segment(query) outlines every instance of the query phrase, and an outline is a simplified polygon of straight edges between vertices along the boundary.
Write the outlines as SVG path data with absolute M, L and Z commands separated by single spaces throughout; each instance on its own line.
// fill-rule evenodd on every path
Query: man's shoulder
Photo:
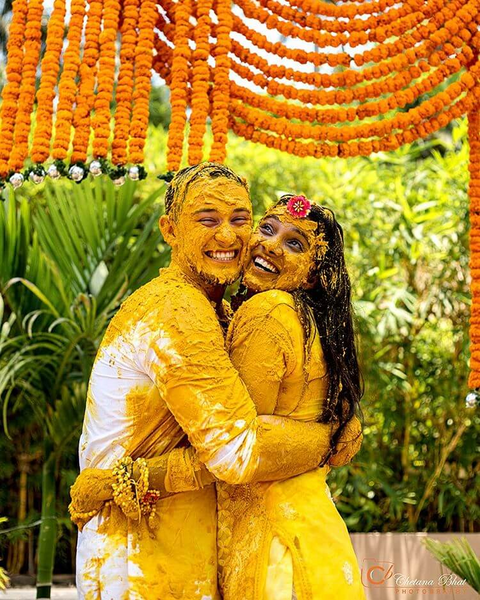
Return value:
M 157 302 L 161 293 L 161 285 L 160 280 L 162 279 L 158 276 L 145 284 L 130 294 L 122 303 L 119 312 L 134 309 L 139 313 L 148 309 L 150 305 Z
M 168 272 L 162 270 L 160 275 L 145 284 L 136 290 L 125 299 L 121 306 L 123 308 L 135 307 L 139 310 L 150 310 L 156 306 L 168 306 L 172 301 L 176 303 L 182 299 L 194 298 L 201 303 L 209 304 L 208 298 L 196 287 L 175 277 L 169 276 Z
M 113 325 L 124 330 L 127 323 L 134 326 L 138 333 L 138 326 L 145 330 L 160 331 L 172 327 L 183 329 L 192 324 L 192 320 L 206 323 L 212 320 L 217 324 L 215 312 L 207 297 L 198 288 L 179 278 L 171 275 L 166 271 L 134 292 L 126 299 L 113 319 Z

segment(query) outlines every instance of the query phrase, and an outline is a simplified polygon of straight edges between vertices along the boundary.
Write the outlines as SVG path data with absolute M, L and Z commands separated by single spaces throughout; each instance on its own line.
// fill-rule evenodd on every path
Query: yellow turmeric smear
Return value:
M 266 213 L 250 241 L 248 251 L 243 282 L 248 288 L 256 292 L 275 289 L 277 290 L 292 291 L 308 285 L 309 275 L 317 260 L 324 256 L 328 245 L 322 232 L 317 233 L 318 224 L 306 218 L 295 218 L 290 215 L 284 206 L 277 206 Z M 294 251 L 287 242 L 291 241 L 288 237 L 296 234 L 300 235 L 302 240 L 302 250 Z M 260 257 L 267 261 L 275 268 L 277 272 L 268 272 L 256 266 L 255 259 Z M 279 228 L 278 222 L 283 225 Z
M 145 312 L 145 308 L 151 301 L 152 295 L 159 282 L 159 277 L 152 280 L 140 288 L 123 302 L 120 308 L 113 318 L 108 327 L 102 340 L 99 351 L 111 345 L 119 335 L 126 335 L 139 322 L 141 315 Z
M 148 458 L 160 455 L 176 446 L 185 435 L 168 409 L 156 386 L 153 384 L 144 386 L 136 386 L 126 395 L 126 415 L 132 426 L 125 450 L 127 455 L 135 459 L 140 458 Z
M 177 217 L 164 215 L 161 220 L 161 225 L 165 238 L 172 247 L 172 263 L 204 290 L 211 286 L 228 285 L 238 279 L 244 260 L 252 225 L 251 203 L 246 189 L 234 181 L 225 178 L 211 179 L 196 179 L 188 188 L 180 213 Z M 216 257 L 218 252 L 233 253 L 229 259 Z

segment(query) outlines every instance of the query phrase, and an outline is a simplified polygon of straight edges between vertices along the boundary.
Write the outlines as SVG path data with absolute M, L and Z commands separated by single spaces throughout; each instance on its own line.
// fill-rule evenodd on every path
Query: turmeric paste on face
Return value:
M 234 282 L 239 277 L 251 233 L 252 220 L 251 203 L 246 189 L 234 181 L 224 178 L 211 180 L 203 179 L 196 180 L 189 186 L 178 220 L 169 219 L 172 232 L 168 242 L 172 245 L 172 264 L 177 266 L 197 283 L 203 286 L 207 283 L 224 286 Z
M 308 279 L 315 261 L 324 254 L 327 245 L 323 238 L 322 234 L 317 232 L 317 223 L 307 219 L 295 218 L 285 211 L 285 207 L 276 206 L 266 213 L 250 240 L 243 281 L 246 287 L 256 292 L 274 289 L 289 291 L 308 286 Z

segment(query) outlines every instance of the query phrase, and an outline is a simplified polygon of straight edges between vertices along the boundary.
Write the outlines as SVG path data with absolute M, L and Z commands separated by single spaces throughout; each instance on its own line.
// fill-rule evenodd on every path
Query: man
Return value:
M 122 457 L 146 458 L 153 468 L 155 460 L 188 440 L 213 476 L 232 484 L 275 479 L 281 465 L 284 478 L 316 467 L 329 449 L 328 434 L 330 426 L 271 416 L 258 417 L 252 400 L 226 354 L 220 322 L 226 319 L 222 298 L 226 287 L 239 277 L 252 228 L 251 204 L 245 182 L 229 169 L 211 162 L 180 170 L 168 188 L 165 200 L 166 213 L 160 220 L 161 233 L 172 248 L 172 264 L 156 278 L 130 296 L 112 320 L 100 348 L 91 374 L 80 452 L 80 468 L 110 469 Z M 169 463 L 166 489 L 178 492 L 157 502 L 158 527 L 150 527 L 147 519 L 127 519 L 116 504 L 89 520 L 79 535 L 77 558 L 77 586 L 81 598 L 143 598 L 163 600 L 178 598 L 211 600 L 219 598 L 216 583 L 216 503 L 214 487 L 196 479 L 174 484 L 176 477 L 181 479 L 183 464 Z M 291 447 L 291 440 L 301 437 L 305 445 L 299 456 L 298 443 Z M 272 447 L 285 449 L 281 456 L 268 451 Z

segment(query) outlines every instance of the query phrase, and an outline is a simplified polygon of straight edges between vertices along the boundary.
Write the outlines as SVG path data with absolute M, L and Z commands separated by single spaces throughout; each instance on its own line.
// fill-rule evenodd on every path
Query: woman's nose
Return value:
M 236 239 L 236 235 L 230 226 L 226 225 L 220 227 L 216 233 L 215 232 L 214 238 L 218 243 L 225 247 L 230 246 L 235 243 Z
M 271 240 L 265 240 L 261 243 L 266 253 L 272 256 L 280 256 L 283 254 L 283 250 L 281 246 L 278 242 L 278 240 L 273 239 Z

